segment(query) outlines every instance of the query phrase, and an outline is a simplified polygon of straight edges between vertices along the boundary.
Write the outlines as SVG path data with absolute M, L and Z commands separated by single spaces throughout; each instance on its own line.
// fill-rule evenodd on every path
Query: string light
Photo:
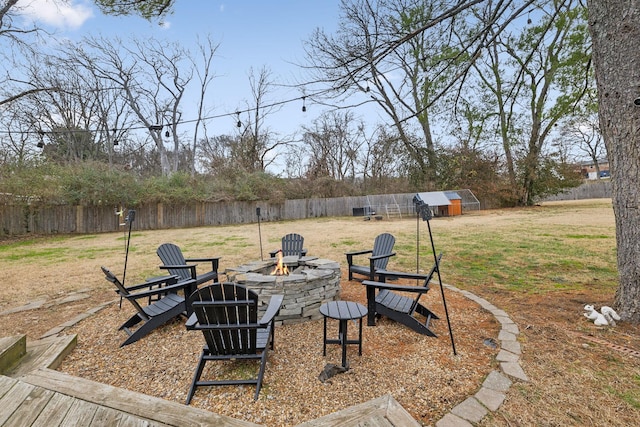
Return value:
M 302 98 L 303 104 L 302 108 L 302 112 L 306 112 L 307 108 L 306 110 L 305 100 L 306 98 L 304 95 Z
M 242 110 L 203 117 L 195 119 L 183 120 L 174 123 L 175 125 L 179 125 L 198 122 L 199 121 L 209 121 L 231 116 L 235 113 L 238 117 L 237 127 L 241 127 L 240 114 L 244 112 L 250 112 L 254 110 L 254 107 L 246 110 Z M 133 131 L 137 130 L 146 129 L 150 131 L 160 131 L 165 127 L 161 124 L 130 126 L 119 128 L 121 130 Z M 267 108 L 287 104 L 293 102 L 298 102 L 302 98 L 305 103 L 306 96 L 303 96 L 276 101 L 260 107 Z M 68 131 L 62 130 L 54 130 L 44 131 L 40 130 L 38 131 L 27 131 L 21 133 L 28 134 L 37 134 L 43 137 L 44 135 L 49 134 L 63 133 Z M 334 92 L 334 88 L 330 89 L 325 89 L 314 92 L 313 96 L 321 96 L 328 93 Z M 7 134 L 12 132 L 12 130 L 0 129 L 0 134 Z M 111 130 L 115 133 L 118 129 L 114 129 Z M 306 105 L 302 105 L 306 108 Z

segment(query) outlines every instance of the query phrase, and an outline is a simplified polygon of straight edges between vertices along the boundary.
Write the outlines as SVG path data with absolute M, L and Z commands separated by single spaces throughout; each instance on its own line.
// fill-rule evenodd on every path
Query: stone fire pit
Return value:
M 266 304 L 271 295 L 278 294 L 284 295 L 283 303 L 279 314 L 276 318 L 276 322 L 281 324 L 296 323 L 323 318 L 318 309 L 325 302 L 339 299 L 340 293 L 340 263 L 331 260 L 312 257 L 284 257 L 283 262 L 289 269 L 289 275 L 270 275 L 277 263 L 277 258 L 260 261 L 254 261 L 225 271 L 228 281 L 243 285 L 258 293 L 262 308 L 266 309 Z

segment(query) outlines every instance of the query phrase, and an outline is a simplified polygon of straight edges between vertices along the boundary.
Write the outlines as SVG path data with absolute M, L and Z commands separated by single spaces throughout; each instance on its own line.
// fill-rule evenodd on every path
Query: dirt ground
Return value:
M 484 426 L 601 426 L 635 426 L 640 418 L 640 326 L 621 322 L 614 328 L 598 328 L 581 317 L 581 307 L 587 302 L 600 306 L 614 303 L 611 287 L 595 287 L 587 289 L 555 291 L 552 296 L 546 293 L 524 295 L 497 287 L 469 289 L 506 311 L 519 327 L 522 348 L 521 365 L 531 381 L 513 383 L 504 404 L 480 423 Z M 114 300 L 114 292 L 99 273 L 99 265 L 122 266 L 124 236 L 111 234 L 89 238 L 73 238 L 71 242 L 48 237 L 38 258 L 4 256 L 0 261 L 5 283 L 0 300 L 0 320 L 6 336 L 24 333 L 34 340 L 50 329 L 101 303 Z M 414 337 L 390 322 L 383 324 L 384 328 L 365 328 L 366 334 L 388 334 L 402 337 L 400 343 L 413 353 L 436 342 L 434 353 L 425 353 L 430 371 L 440 373 L 437 385 L 430 387 L 428 375 L 411 385 L 389 384 L 383 387 L 427 426 L 477 389 L 484 375 L 495 368 L 495 351 L 478 343 L 498 332 L 498 325 L 476 306 L 461 298 L 450 296 L 452 318 L 459 317 L 453 328 L 459 338 L 462 358 L 451 357 L 446 327 L 442 321 L 438 326 L 441 337 L 436 340 L 413 342 Z M 79 349 L 64 368 L 82 375 L 125 387 L 132 377 L 118 373 L 105 380 L 104 373 L 88 372 L 81 359 L 88 360 L 96 339 L 108 355 L 101 363 L 113 366 L 145 365 L 154 342 L 149 339 L 127 352 L 128 362 L 122 363 L 123 354 L 112 347 L 124 338 L 114 328 L 126 314 L 114 304 L 80 324 L 71 331 L 79 334 Z M 135 232 L 131 240 L 135 242 L 129 257 L 130 281 L 158 274 L 155 247 L 165 241 L 194 240 L 212 239 L 212 229 Z M 329 219 L 303 223 L 305 239 L 314 243 L 313 250 L 317 256 L 338 259 L 344 266 L 343 247 L 337 247 L 336 236 L 350 236 L 361 246 L 373 239 L 358 237 L 351 218 L 340 220 Z M 331 410 L 331 402 L 322 410 L 295 400 L 278 403 L 289 408 L 285 414 L 271 414 L 266 400 L 251 408 L 250 420 L 268 425 L 290 425 Z M 235 246 L 235 239 L 255 241 L 255 226 L 225 227 L 225 246 L 209 245 L 211 254 L 235 247 L 224 258 L 224 265 L 237 265 L 248 256 L 247 251 L 257 254 L 256 247 L 242 248 L 242 241 Z M 175 388 L 158 390 L 160 397 L 182 401 L 186 392 L 184 382 L 189 383 L 199 348 L 198 344 L 190 347 L 186 368 L 170 375 Z M 281 398 L 275 375 L 292 375 L 284 367 L 291 365 L 290 354 L 277 351 L 272 354 L 265 381 L 276 399 Z M 400 344 L 390 338 L 384 347 L 375 336 L 365 336 L 365 355 L 353 361 L 378 363 L 377 356 L 395 354 Z M 363 392 L 367 386 L 380 380 L 372 369 L 363 384 L 347 377 L 350 383 L 336 399 L 354 404 L 371 395 Z M 492 211 L 458 218 L 454 223 L 481 226 L 507 220 L 513 211 Z M 415 221 L 397 222 L 371 221 L 370 236 L 384 231 L 409 234 L 415 226 Z M 605 208 L 600 215 L 576 216 L 564 220 L 577 228 L 582 222 L 610 228 L 613 224 L 613 213 Z M 265 253 L 274 245 L 290 224 L 264 224 Z M 309 325 L 298 330 L 283 330 L 278 342 L 296 339 L 297 334 L 317 337 L 317 325 Z M 190 340 L 181 324 L 172 324 L 158 332 L 158 336 Z M 344 295 L 355 300 L 364 297 L 360 286 L 343 278 Z M 215 409 L 215 396 L 203 391 L 193 405 Z M 41 308 L 17 311 L 27 303 L 43 300 Z M 62 253 L 48 258 L 42 254 L 61 246 Z M 430 292 L 431 304 L 441 304 L 437 292 Z M 66 302 L 62 299 L 70 294 L 87 298 Z M 246 407 L 231 409 L 228 415 L 239 416 Z M 317 366 L 305 366 L 315 379 Z M 453 226 L 454 222 L 443 221 L 437 227 Z M 301 394 L 301 390 L 288 390 L 290 394 Z M 327 393 L 321 386 L 315 393 Z M 156 364 L 156 371 L 167 369 Z M 235 391 L 224 391 L 232 398 Z

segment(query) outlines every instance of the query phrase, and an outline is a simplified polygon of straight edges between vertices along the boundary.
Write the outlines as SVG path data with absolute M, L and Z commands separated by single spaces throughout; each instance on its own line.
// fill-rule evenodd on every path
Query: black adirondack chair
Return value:
M 177 245 L 170 243 L 164 243 L 158 247 L 157 254 L 163 263 L 159 268 L 167 270 L 172 275 L 178 276 L 179 281 L 183 281 L 193 279 L 199 285 L 210 281 L 214 283 L 218 282 L 218 275 L 219 261 L 220 257 L 202 258 L 191 258 L 185 259 L 181 250 Z M 197 274 L 197 264 L 192 263 L 211 262 L 211 270 L 204 273 Z
M 306 256 L 308 250 L 304 248 L 304 238 L 299 234 L 295 233 L 291 233 L 284 236 L 281 241 L 281 248 L 270 252 L 271 259 L 272 258 L 276 257 L 277 253 L 282 250 L 282 256 L 296 256 L 301 257 Z
M 375 316 L 386 316 L 404 325 L 421 334 L 435 337 L 437 336 L 430 328 L 430 320 L 440 318 L 419 302 L 420 297 L 429 291 L 429 283 L 432 279 L 434 274 L 438 271 L 442 253 L 440 253 L 436 262 L 428 274 L 409 273 L 381 270 L 377 272 L 381 281 L 362 281 L 367 288 L 368 317 L 367 321 L 369 326 L 375 326 Z M 413 279 L 424 282 L 421 286 L 413 286 L 385 283 L 388 276 L 400 279 Z M 396 292 L 411 293 L 415 295 L 414 299 Z M 421 321 L 413 315 L 417 313 L 425 317 L 425 321 Z
M 183 291 L 188 294 L 195 289 L 195 280 L 179 281 L 176 276 L 167 276 L 147 281 L 141 284 L 130 286 L 124 286 L 116 276 L 107 268 L 103 266 L 101 268 L 107 280 L 115 285 L 118 294 L 130 302 L 136 310 L 136 314 L 120 326 L 119 330 L 124 330 L 128 337 L 121 345 L 121 347 L 135 342 L 142 338 L 158 327 L 177 316 L 190 313 L 183 296 L 178 295 L 177 291 Z M 146 299 L 149 305 L 141 305 L 139 300 Z M 135 330 L 130 329 L 139 324 Z
M 397 254 L 392 250 L 395 243 L 395 237 L 388 233 L 384 233 L 377 236 L 374 241 L 373 249 L 368 250 L 364 250 L 346 253 L 348 268 L 348 280 L 353 280 L 353 274 L 355 273 L 366 276 L 368 280 L 375 280 L 376 270 L 384 270 L 388 263 L 389 258 Z M 354 256 L 364 255 L 369 254 L 369 265 L 364 266 L 354 264 Z
M 256 384 L 254 399 L 257 400 L 261 387 L 265 369 L 268 349 L 274 349 L 274 318 L 280 309 L 283 299 L 283 295 L 272 295 L 263 317 L 258 320 L 258 295 L 253 291 L 241 285 L 230 283 L 217 283 L 203 287 L 192 294 L 189 299 L 194 311 L 186 325 L 188 330 L 202 330 L 206 344 L 202 351 L 186 401 L 189 405 L 197 387 L 206 386 Z M 229 361 L 231 360 L 260 360 L 257 376 L 250 379 L 200 380 L 207 361 Z

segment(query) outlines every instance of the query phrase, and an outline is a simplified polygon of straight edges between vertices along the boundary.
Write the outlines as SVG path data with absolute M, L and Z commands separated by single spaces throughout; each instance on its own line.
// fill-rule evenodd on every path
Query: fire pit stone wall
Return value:
M 283 261 L 290 271 L 289 275 L 272 275 L 278 259 L 270 259 L 262 261 L 255 261 L 225 270 L 228 281 L 243 285 L 257 292 L 259 296 L 262 309 L 266 309 L 266 305 L 271 295 L 284 294 L 283 303 L 279 314 L 276 318 L 276 322 L 280 324 L 298 323 L 323 318 L 318 309 L 323 303 L 339 299 L 340 293 L 340 263 L 331 260 L 312 257 L 284 257 Z

